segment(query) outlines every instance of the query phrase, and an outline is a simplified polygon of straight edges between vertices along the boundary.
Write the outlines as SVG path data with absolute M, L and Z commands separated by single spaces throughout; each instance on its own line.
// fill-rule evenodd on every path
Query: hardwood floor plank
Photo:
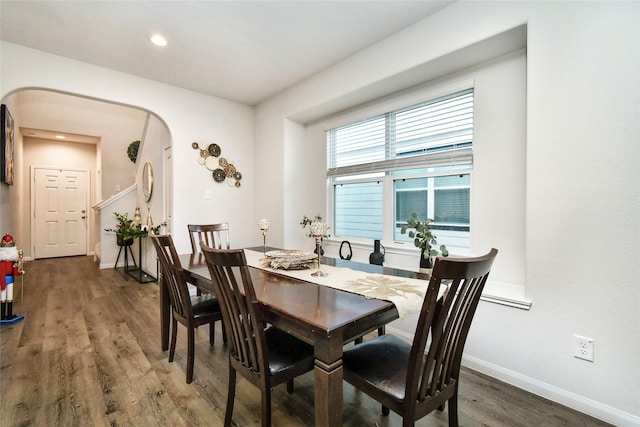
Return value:
M 8 356 L 3 349 L 2 356 L 2 375 L 0 375 L 0 392 L 2 397 L 0 401 L 0 411 L 3 415 L 0 420 L 3 426 L 9 419 L 16 423 L 7 425 L 28 425 L 29 420 L 34 419 L 36 410 L 40 405 L 40 392 L 39 361 L 42 350 L 40 343 L 16 348 L 15 352 Z
M 98 381 L 99 372 L 96 366 L 93 352 L 89 350 L 72 356 L 71 384 L 72 402 L 74 414 L 79 425 L 110 425 L 109 421 L 106 416 L 104 396 L 100 381 Z
M 223 344 L 220 322 L 216 324 L 216 344 L 210 347 L 208 325 L 196 330 L 194 382 L 185 383 L 187 346 L 185 329 L 179 327 L 175 361 L 168 364 L 168 352 L 160 351 L 158 287 L 157 283 L 139 284 L 120 269 L 99 269 L 89 256 L 31 261 L 26 264 L 24 298 L 23 321 L 0 329 L 0 427 L 39 426 L 221 426 L 224 420 L 227 394 L 228 362 L 227 346 Z M 603 426 L 607 424 L 463 367 L 461 374 L 459 400 L 459 418 L 461 426 Z M 273 427 L 312 426 L 314 422 L 314 376 L 310 373 L 295 379 L 295 393 L 289 394 L 284 386 L 275 387 L 272 398 Z M 400 417 L 393 413 L 383 417 L 378 403 L 344 383 L 343 425 L 355 427 L 367 426 L 394 427 L 402 425 Z M 233 421 L 235 426 L 260 426 L 260 395 L 257 389 L 240 377 L 237 384 Z M 448 427 L 448 415 L 446 411 L 429 414 L 415 424 L 420 427 Z
M 44 410 L 36 412 L 35 425 L 72 425 L 74 419 L 71 407 L 69 373 L 70 368 L 68 359 L 65 354 L 66 350 L 65 346 L 59 346 L 59 348 L 41 352 L 39 371 L 39 381 L 41 386 L 39 392 L 41 396 L 41 408 Z
M 89 349 L 90 349 L 90 340 L 87 332 L 87 328 L 82 311 L 74 311 L 67 316 L 67 320 L 65 324 L 65 335 L 66 339 L 65 342 L 67 350 L 69 356 L 73 356 L 77 354 L 81 354 Z

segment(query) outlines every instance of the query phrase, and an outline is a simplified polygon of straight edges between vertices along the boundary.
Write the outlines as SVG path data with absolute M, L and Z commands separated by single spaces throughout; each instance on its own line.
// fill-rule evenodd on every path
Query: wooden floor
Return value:
M 185 384 L 186 336 L 183 328 L 179 329 L 175 362 L 169 364 L 167 352 L 160 351 L 158 301 L 158 285 L 154 283 L 140 284 L 119 270 L 100 270 L 89 256 L 28 261 L 24 278 L 24 299 L 14 302 L 14 312 L 25 315 L 24 321 L 0 328 L 0 426 L 219 426 L 224 418 L 227 381 L 227 348 L 219 338 L 214 346 L 209 346 L 207 326 L 201 327 L 196 336 L 196 357 L 194 383 Z M 601 426 L 607 424 L 464 368 L 461 376 L 460 393 L 460 423 L 464 426 Z M 313 426 L 313 375 L 307 374 L 297 379 L 294 395 L 287 394 L 283 385 L 275 389 L 273 399 L 273 426 Z M 402 420 L 396 415 L 382 416 L 377 403 L 345 383 L 343 421 L 344 426 L 400 426 Z M 257 426 L 260 421 L 260 393 L 241 378 L 238 385 L 233 421 L 238 426 Z M 421 426 L 447 426 L 447 410 L 428 415 L 415 425 Z M 218 329 L 217 338 L 223 337 Z

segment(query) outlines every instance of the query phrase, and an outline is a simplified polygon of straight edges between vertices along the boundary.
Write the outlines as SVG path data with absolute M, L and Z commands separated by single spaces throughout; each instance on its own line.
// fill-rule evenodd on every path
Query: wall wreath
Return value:
M 127 149 L 127 155 L 130 160 L 134 163 L 135 163 L 137 159 L 137 155 L 139 150 L 140 142 L 141 141 L 137 140 L 130 143 Z

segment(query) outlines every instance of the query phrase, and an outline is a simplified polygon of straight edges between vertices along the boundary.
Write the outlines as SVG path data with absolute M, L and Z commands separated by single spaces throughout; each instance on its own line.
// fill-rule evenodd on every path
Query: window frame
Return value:
M 396 223 L 395 212 L 396 200 L 395 181 L 399 179 L 458 175 L 462 173 L 470 175 L 468 190 L 471 190 L 471 173 L 473 169 L 473 128 L 475 93 L 473 82 L 467 82 L 456 88 L 444 89 L 436 95 L 426 97 L 416 102 L 411 102 L 385 112 L 357 119 L 326 129 L 327 159 L 327 187 L 328 217 L 333 230 L 337 233 L 336 220 L 336 187 L 347 184 L 382 182 L 383 187 L 382 230 L 381 240 L 400 246 L 411 242 L 407 239 L 396 239 Z M 392 135 L 394 131 L 389 128 L 395 126 L 396 115 L 443 101 L 454 100 L 458 97 L 462 100 L 471 96 L 472 122 L 470 133 L 470 141 L 464 141 L 452 148 L 439 149 L 438 146 L 425 149 L 429 153 L 410 156 L 396 156 L 395 152 L 398 145 Z M 332 152 L 335 129 L 344 129 L 380 119 L 384 117 L 385 138 L 384 145 L 385 159 L 381 161 L 372 161 L 359 164 L 336 167 L 336 159 Z M 335 234 L 334 237 L 351 239 L 357 242 L 365 242 L 373 240 L 378 237 L 363 237 Z M 432 162 L 440 166 L 453 166 L 459 168 L 451 171 L 433 171 Z M 464 233 L 462 248 L 468 249 L 470 245 L 470 230 Z M 417 168 L 426 170 L 423 174 L 401 175 Z M 368 174 L 364 173 L 370 166 L 373 170 Z M 427 209 L 433 209 L 432 203 Z M 471 219 L 467 225 L 471 228 Z M 419 163 L 426 159 L 426 164 Z M 469 201 L 469 211 L 472 206 Z
M 405 220 L 396 217 L 397 196 L 398 192 L 395 188 L 395 181 L 409 179 L 419 179 L 424 178 L 435 181 L 435 178 L 462 175 L 469 175 L 469 181 L 468 185 L 462 186 L 451 186 L 447 189 L 460 188 L 468 188 L 471 196 L 472 188 L 471 182 L 472 180 L 473 165 L 464 165 L 457 169 L 436 171 L 429 171 L 419 174 L 391 175 L 391 181 L 393 201 L 393 219 L 392 234 L 394 243 L 412 243 L 408 237 L 402 238 L 397 238 L 396 230 L 400 229 L 397 222 Z M 432 226 L 438 239 L 438 244 L 444 244 L 449 248 L 463 248 L 466 250 L 470 248 L 471 224 L 471 203 L 469 197 L 469 221 L 466 231 L 460 230 L 447 230 L 443 227 L 451 227 L 446 223 L 443 224 L 436 221 L 435 208 L 435 191 L 443 189 L 436 186 L 435 182 L 427 187 L 427 191 L 434 196 L 434 203 L 427 203 L 428 212 L 426 217 L 434 219 Z M 461 223 L 454 226 L 465 227 Z

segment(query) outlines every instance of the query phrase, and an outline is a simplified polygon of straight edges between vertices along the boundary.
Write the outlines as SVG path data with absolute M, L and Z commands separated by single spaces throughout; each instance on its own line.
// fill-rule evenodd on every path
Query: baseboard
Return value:
M 125 267 L 125 265 L 124 261 L 118 262 L 118 263 L 114 268 L 114 264 L 112 263 L 107 264 L 101 261 L 100 259 L 99 268 L 100 269 L 117 268 L 121 268 Z
M 526 376 L 474 357 L 468 356 L 463 356 L 462 364 L 469 368 L 544 398 L 620 427 L 640 427 L 640 417 L 624 412 L 612 407 Z M 412 334 L 392 327 L 387 326 L 387 332 L 391 333 L 408 342 L 412 342 L 413 338 Z
M 387 325 L 386 327 L 386 331 L 409 343 L 412 343 L 413 339 L 413 335 L 402 330 Z
M 635 427 L 640 426 L 640 417 L 625 412 L 585 397 L 537 380 L 521 374 L 470 356 L 463 356 L 462 364 L 467 367 L 539 396 L 589 415 L 593 417 L 620 427 Z

